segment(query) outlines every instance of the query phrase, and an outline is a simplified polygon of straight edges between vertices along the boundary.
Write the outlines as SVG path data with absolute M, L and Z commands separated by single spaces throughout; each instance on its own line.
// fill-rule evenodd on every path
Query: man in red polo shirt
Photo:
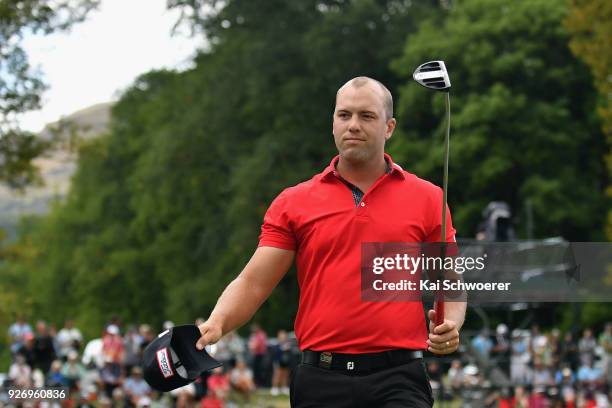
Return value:
M 433 401 L 422 359 L 422 349 L 437 354 L 453 353 L 459 346 L 459 333 L 465 314 L 465 302 L 448 302 L 444 322 L 435 327 L 435 311 L 429 310 L 429 335 L 421 302 L 365 302 L 361 296 L 361 258 L 362 242 L 406 242 L 419 243 L 440 241 L 442 189 L 405 171 L 384 152 L 385 141 L 391 137 L 396 125 L 391 94 L 381 82 L 365 77 L 357 77 L 348 82 L 338 91 L 333 119 L 333 135 L 339 153 L 325 170 L 309 180 L 281 192 L 271 205 L 265 216 L 258 248 L 239 276 L 225 289 L 209 319 L 199 327 L 202 335 L 197 344 L 200 349 L 249 320 L 296 260 L 300 295 L 295 331 L 304 358 L 293 374 L 291 390 L 291 406 L 344 407 L 368 406 L 385 407 L 432 407 Z M 447 241 L 454 242 L 455 234 L 448 211 Z

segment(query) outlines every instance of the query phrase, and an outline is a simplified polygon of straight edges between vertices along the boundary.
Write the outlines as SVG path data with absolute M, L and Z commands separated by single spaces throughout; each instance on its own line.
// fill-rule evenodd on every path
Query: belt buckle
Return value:
M 331 369 L 332 359 L 332 353 L 328 352 L 321 352 L 319 358 L 319 367 L 327 369 Z

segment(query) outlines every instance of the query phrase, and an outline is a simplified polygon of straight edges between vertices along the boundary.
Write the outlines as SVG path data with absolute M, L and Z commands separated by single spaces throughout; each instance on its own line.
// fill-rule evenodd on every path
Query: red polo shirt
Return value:
M 361 242 L 438 242 L 440 238 L 442 189 L 407 172 L 385 155 L 386 160 L 391 164 L 391 172 L 381 176 L 365 194 L 360 203 L 356 206 L 349 186 L 341 180 L 335 170 L 338 155 L 324 171 L 307 181 L 286 189 L 277 196 L 265 214 L 259 245 L 296 251 L 296 262 L 300 294 L 295 330 L 300 349 L 346 353 L 367 353 L 398 349 L 426 349 L 427 333 L 422 302 L 365 302 L 361 300 Z M 447 241 L 454 241 L 455 232 L 448 212 Z

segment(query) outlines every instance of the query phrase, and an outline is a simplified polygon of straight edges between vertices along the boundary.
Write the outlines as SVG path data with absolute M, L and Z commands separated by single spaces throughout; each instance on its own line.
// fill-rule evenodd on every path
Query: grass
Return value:
M 290 408 L 289 397 L 284 395 L 276 396 L 271 396 L 269 389 L 259 389 L 252 397 L 250 402 L 247 404 L 241 396 L 233 392 L 230 394 L 229 401 L 234 402 L 238 407 L 245 408 Z M 441 403 L 436 402 L 433 408 L 459 408 L 461 405 L 461 401 L 457 399 L 450 401 L 445 401 Z
M 289 397 L 285 395 L 271 396 L 269 389 L 258 389 L 247 404 L 242 396 L 235 392 L 231 392 L 228 401 L 237 404 L 238 407 L 245 408 L 290 408 Z

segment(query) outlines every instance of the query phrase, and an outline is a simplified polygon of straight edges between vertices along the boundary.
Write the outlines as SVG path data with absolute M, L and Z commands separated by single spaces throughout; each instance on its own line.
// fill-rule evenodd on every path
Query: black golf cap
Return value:
M 144 350 L 142 363 L 145 380 L 153 389 L 164 392 L 170 391 L 188 384 L 198 378 L 204 372 L 219 367 L 222 363 L 209 356 L 205 350 L 197 350 L 195 346 L 201 335 L 199 329 L 194 325 L 184 325 L 173 327 L 159 334 Z

